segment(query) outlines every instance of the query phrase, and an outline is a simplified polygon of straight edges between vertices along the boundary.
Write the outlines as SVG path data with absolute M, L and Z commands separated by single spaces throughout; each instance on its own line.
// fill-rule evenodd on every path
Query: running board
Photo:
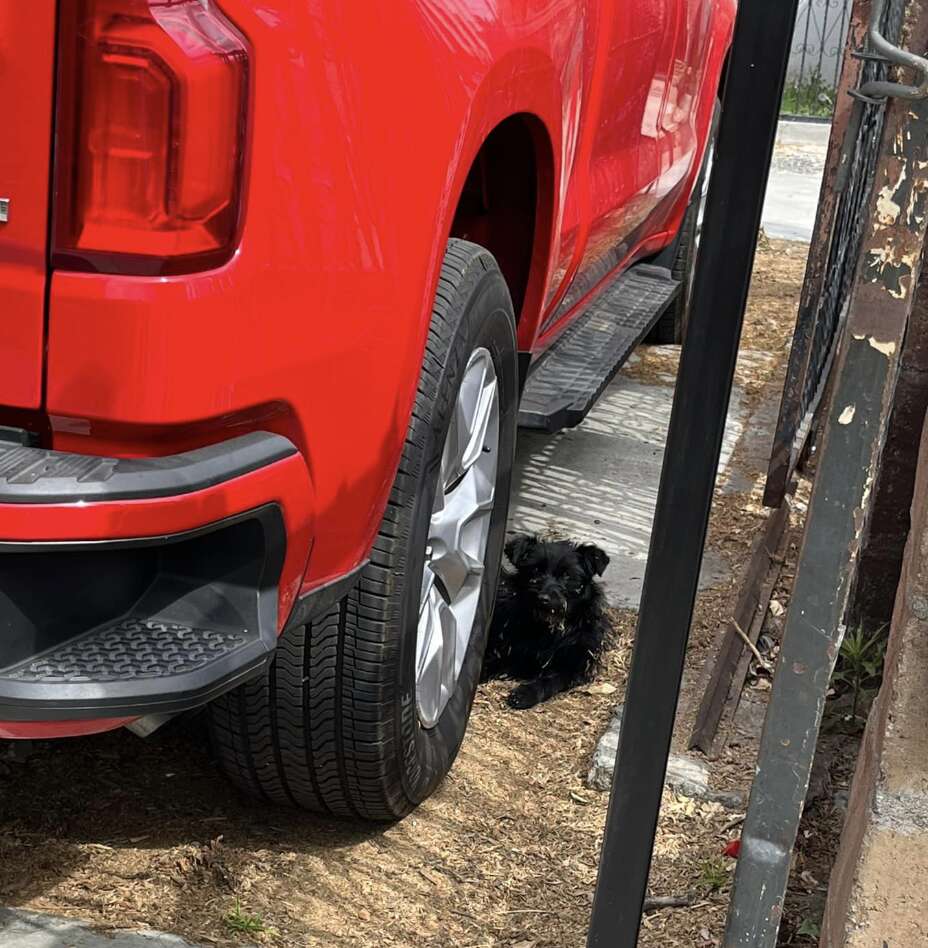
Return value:
M 644 338 L 676 298 L 682 285 L 664 268 L 640 263 L 623 273 L 595 300 L 594 304 L 567 329 L 530 369 L 520 406 L 519 425 L 524 428 L 553 432 L 578 425 L 583 419 L 634 349 Z

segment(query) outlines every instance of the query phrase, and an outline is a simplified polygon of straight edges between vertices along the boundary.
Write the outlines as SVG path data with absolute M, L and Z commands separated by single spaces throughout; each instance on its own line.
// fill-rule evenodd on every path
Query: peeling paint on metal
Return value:
M 867 252 L 864 264 L 865 278 L 868 282 L 882 285 L 895 299 L 906 299 L 916 258 L 914 253 L 898 253 L 895 247 L 890 242 L 887 246 L 870 248 Z
M 875 339 L 871 336 L 868 340 L 870 346 L 883 354 L 888 358 L 892 356 L 896 349 L 896 343 L 893 341 L 882 342 Z
M 877 197 L 876 208 L 876 215 L 878 224 L 890 226 L 896 223 L 903 207 L 894 200 L 901 188 L 906 178 L 906 169 L 904 165 L 900 170 L 898 178 L 895 183 L 884 186 L 880 191 Z
M 906 215 L 906 222 L 910 228 L 921 225 L 924 221 L 926 216 L 926 206 L 928 206 L 928 190 L 924 181 L 920 181 L 918 185 L 913 189 L 907 206 Z

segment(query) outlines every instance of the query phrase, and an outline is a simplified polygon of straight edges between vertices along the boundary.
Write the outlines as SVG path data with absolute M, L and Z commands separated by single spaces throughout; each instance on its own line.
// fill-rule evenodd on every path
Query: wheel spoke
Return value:
M 435 575 L 429 564 L 429 554 L 427 553 L 427 560 L 423 575 L 423 580 L 420 593 L 420 602 L 419 613 L 420 619 L 426 606 L 430 595 L 435 585 Z
M 453 610 L 443 598 L 437 586 L 433 585 L 423 604 L 420 615 L 417 639 L 417 686 L 420 714 L 431 724 L 435 723 L 453 688 L 456 675 L 456 662 L 459 639 L 457 620 Z
M 460 464 L 462 471 L 468 471 L 482 455 L 486 444 L 488 428 L 494 415 L 494 408 L 496 404 L 497 384 L 495 377 L 487 380 L 487 367 L 485 366 L 475 395 L 472 413 L 468 426 L 469 438 L 463 451 Z
M 454 688 L 456 676 L 455 672 L 457 644 L 457 619 L 453 609 L 442 599 L 438 606 L 438 621 L 442 636 L 442 646 L 440 670 L 443 702 L 447 701 Z
M 467 421 L 464 410 L 458 400 L 455 405 L 445 442 L 442 456 L 439 489 L 440 493 L 452 486 L 459 477 L 461 472 L 460 466 L 468 435 Z
M 477 469 L 471 469 L 452 491 L 441 498 L 441 504 L 431 518 L 428 544 L 431 554 L 428 560 L 428 568 L 439 580 L 450 602 L 456 598 L 469 575 L 482 572 L 486 538 L 483 520 L 488 524 L 493 505 L 493 485 L 488 485 Z
M 441 471 L 441 485 L 448 491 L 478 461 L 485 450 L 489 428 L 498 415 L 497 382 L 491 363 L 488 359 L 485 363 L 478 363 L 472 371 L 466 372 L 452 416 L 442 456 Z
M 443 652 L 443 640 L 438 607 L 440 596 L 434 585 L 424 603 L 420 616 L 417 635 L 417 664 L 416 668 L 417 690 L 420 706 L 420 713 L 432 717 L 436 711 L 440 700 Z

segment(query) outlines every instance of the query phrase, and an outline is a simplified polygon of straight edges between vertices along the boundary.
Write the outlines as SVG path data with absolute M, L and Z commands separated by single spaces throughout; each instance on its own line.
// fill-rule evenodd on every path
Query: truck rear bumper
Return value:
M 312 489 L 306 465 L 296 448 L 283 436 L 258 432 L 183 454 L 151 459 L 102 458 L 12 446 L 0 449 L 0 733 L 10 736 L 40 736 L 42 721 L 57 733 L 87 732 L 148 714 L 178 711 L 199 705 L 260 671 L 271 659 L 279 632 L 294 603 L 305 568 L 312 535 Z

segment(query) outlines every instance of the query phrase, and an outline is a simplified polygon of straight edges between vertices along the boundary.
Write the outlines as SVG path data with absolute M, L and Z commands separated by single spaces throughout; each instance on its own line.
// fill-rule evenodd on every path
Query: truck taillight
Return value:
M 186 272 L 218 266 L 230 257 L 235 245 L 239 223 L 248 97 L 249 48 L 244 38 L 211 0 L 65 0 L 59 3 L 59 72 L 55 164 L 56 181 L 53 264 L 63 268 L 123 273 L 154 274 Z

